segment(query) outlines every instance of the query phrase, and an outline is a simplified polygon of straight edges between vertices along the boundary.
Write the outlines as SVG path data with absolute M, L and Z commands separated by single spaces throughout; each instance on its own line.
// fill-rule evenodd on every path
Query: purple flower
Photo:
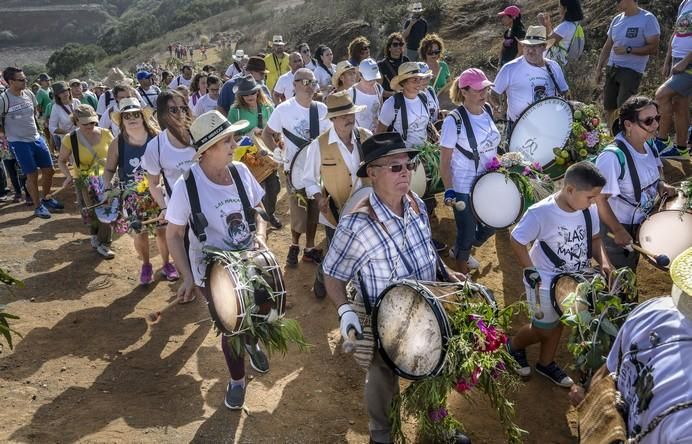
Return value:
M 543 170 L 541 164 L 538 162 L 533 162 L 531 165 L 532 168 L 537 171 L 542 172 L 543 172 Z
M 443 407 L 440 407 L 435 409 L 431 409 L 428 411 L 428 415 L 431 421 L 434 422 L 441 422 L 444 418 L 448 416 L 448 414 L 447 410 Z
M 486 170 L 490 171 L 494 171 L 500 168 L 501 165 L 500 160 L 496 157 L 494 157 L 491 161 L 486 164 Z
M 493 379 L 497 379 L 506 371 L 506 367 L 503 361 L 500 361 L 495 368 L 491 370 L 491 375 Z
M 525 166 L 523 172 L 521 173 L 525 176 L 530 176 L 532 173 L 532 171 L 530 167 L 529 166 Z
M 585 141 L 586 145 L 590 148 L 592 148 L 598 144 L 599 142 L 599 134 L 597 130 L 595 130 L 588 133 L 587 133 Z

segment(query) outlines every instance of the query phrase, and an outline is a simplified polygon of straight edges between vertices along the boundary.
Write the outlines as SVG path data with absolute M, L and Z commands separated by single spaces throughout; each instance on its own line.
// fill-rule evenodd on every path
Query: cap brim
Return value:
M 412 148 L 400 148 L 386 152 L 386 153 L 378 157 L 371 160 L 367 163 L 362 162 L 357 172 L 357 176 L 362 178 L 367 176 L 367 166 L 374 161 L 389 156 L 398 154 L 407 153 L 410 159 L 414 158 L 420 153 L 419 149 L 411 147 Z
M 203 145 L 198 149 L 193 157 L 193 162 L 198 162 L 204 152 L 210 148 L 219 141 L 230 134 L 237 132 L 246 128 L 250 125 L 250 122 L 246 120 L 239 120 L 231 125 L 223 131 Z

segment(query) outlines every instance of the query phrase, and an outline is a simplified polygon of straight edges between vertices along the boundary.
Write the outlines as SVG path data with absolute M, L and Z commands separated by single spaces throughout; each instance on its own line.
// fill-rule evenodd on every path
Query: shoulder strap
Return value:
M 310 139 L 313 140 L 319 136 L 319 115 L 318 110 L 317 103 L 313 101 L 310 105 L 309 112 L 309 120 L 310 126 L 309 131 L 310 135 Z
M 237 189 L 243 210 L 245 218 L 248 224 L 250 231 L 254 233 L 256 231 L 255 212 L 249 201 L 245 188 L 236 167 L 232 162 L 228 166 L 230 172 Z
M 587 258 L 589 261 L 592 257 L 592 243 L 593 231 L 592 220 L 589 208 L 582 211 L 585 222 L 587 239 Z
M 388 128 L 388 132 L 391 132 L 393 130 L 396 120 L 397 116 L 401 113 L 401 124 L 402 132 L 401 136 L 405 141 L 407 139 L 408 131 L 408 121 L 407 112 L 404 99 L 403 93 L 399 92 L 394 95 L 394 117 L 391 124 Z
M 450 114 L 454 119 L 457 126 L 457 135 L 460 135 L 462 122 L 466 132 L 467 140 L 472 151 L 470 151 L 462 147 L 457 143 L 455 147 L 458 151 L 468 159 L 474 161 L 475 169 L 477 172 L 480 162 L 480 158 L 477 147 L 477 142 L 467 111 L 463 105 L 461 105 Z
M 557 82 L 551 67 L 548 61 L 546 61 L 545 64 L 548 73 L 554 85 L 555 89 L 559 95 L 563 95 L 564 93 L 560 88 Z
M 617 146 L 624 156 L 626 161 L 628 170 L 629 170 L 634 192 L 634 197 L 637 205 L 641 200 L 641 196 L 642 192 L 641 188 L 641 184 L 634 160 L 631 154 L 625 145 L 621 140 L 616 139 L 615 142 Z
M 539 244 L 542 250 L 546 256 L 555 267 L 559 269 L 564 266 L 566 262 L 561 258 L 550 248 L 546 242 L 541 240 Z
M 206 242 L 207 238 L 205 229 L 208 225 L 206 218 L 202 212 L 196 182 L 192 170 L 189 170 L 185 179 L 185 183 L 191 210 L 190 223 L 190 227 L 195 235 L 201 243 Z
M 78 169 L 80 168 L 79 149 L 78 141 L 77 136 L 76 130 L 70 133 L 70 138 L 72 150 L 73 157 L 75 164 L 76 168 Z
M 112 95 L 110 90 L 107 90 L 105 93 L 105 104 L 106 108 L 107 108 L 112 100 Z
M 262 107 L 258 99 L 257 101 L 257 108 L 258 128 L 263 129 L 264 125 L 263 118 L 263 112 Z M 240 110 L 238 109 L 239 117 L 240 115 Z
M 310 143 L 310 141 L 304 139 L 296 135 L 287 129 L 286 128 L 282 128 L 282 132 L 286 138 L 288 138 L 298 149 L 302 148 Z
M 352 101 L 355 105 L 356 103 L 357 89 L 354 84 L 354 86 L 352 88 L 353 91 L 352 96 Z
M 485 103 L 483 106 L 485 110 L 490 116 L 493 121 L 494 121 L 494 116 L 492 108 L 489 103 Z
M 121 132 L 118 136 L 118 168 L 120 173 L 120 177 L 124 179 L 126 177 L 125 170 L 125 148 L 124 146 L 125 142 L 123 133 Z
M 148 96 L 141 86 L 139 88 L 141 95 L 146 100 L 150 107 L 154 108 L 154 107 Z
M 611 152 L 611 153 L 615 154 L 618 160 L 620 167 L 620 172 L 617 180 L 623 180 L 626 169 L 626 162 L 624 154 L 619 148 L 611 146 L 607 146 L 603 151 Z
M 9 111 L 9 97 L 7 92 L 5 89 L 0 96 L 1 98 L 2 96 L 3 105 L 3 109 L 2 118 L 0 121 L 0 127 L 4 128 L 5 117 Z
M 164 172 L 163 167 L 161 161 L 161 137 L 164 135 L 162 131 L 157 137 L 157 149 L 158 153 L 159 165 L 161 168 L 161 174 L 168 197 L 172 197 L 172 190 Z

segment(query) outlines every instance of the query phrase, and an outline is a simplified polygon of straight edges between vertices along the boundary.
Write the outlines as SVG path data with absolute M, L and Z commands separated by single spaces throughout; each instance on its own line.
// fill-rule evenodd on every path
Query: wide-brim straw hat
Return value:
M 204 152 L 228 135 L 247 128 L 250 124 L 247 120 L 240 120 L 231 124 L 226 117 L 216 110 L 212 110 L 201 115 L 193 122 L 189 130 L 191 135 L 196 152 L 193 158 L 193 162 L 198 162 Z
M 122 114 L 132 112 L 141 112 L 144 120 L 148 120 L 152 118 L 153 113 L 153 109 L 149 108 L 142 108 L 140 103 L 138 99 L 129 97 L 121 100 L 118 106 L 118 109 L 113 111 L 110 116 L 111 119 L 114 124 L 119 127 L 122 121 Z
M 124 84 L 131 85 L 133 82 L 133 80 L 125 75 L 119 68 L 112 68 L 109 72 L 107 77 L 101 82 L 109 88 L 114 88 L 117 84 Z
M 672 294 L 673 298 L 678 300 L 682 297 L 692 297 L 692 248 L 688 248 L 676 258 L 673 261 L 670 268 L 670 275 L 674 284 Z
M 244 52 L 244 50 L 240 49 L 238 51 L 237 49 L 235 53 L 232 57 L 234 61 L 239 62 L 243 60 L 247 60 L 250 58 Z
M 393 90 L 398 91 L 403 87 L 400 86 L 401 82 L 402 82 L 408 79 L 417 77 L 420 78 L 428 78 L 431 76 L 427 73 L 422 72 L 420 67 L 417 62 L 405 62 L 400 65 L 398 69 L 398 73 L 390 82 L 390 86 Z
M 552 43 L 552 39 L 550 40 L 547 39 L 547 32 L 544 26 L 539 25 L 537 26 L 529 26 L 524 39 L 519 41 L 521 44 L 529 46 L 538 45 L 547 45 Z
M 352 100 L 351 94 L 349 90 L 346 90 L 337 92 L 328 96 L 325 100 L 328 110 L 325 118 L 328 119 L 339 116 L 359 113 L 365 110 L 368 107 L 364 105 L 355 105 Z
M 334 87 L 338 87 L 338 83 L 341 76 L 346 72 L 352 70 L 356 71 L 357 67 L 353 66 L 350 61 L 342 61 L 337 64 L 335 72 L 332 77 L 332 83 Z
M 407 6 L 407 10 L 410 12 L 415 13 L 419 13 L 424 11 L 424 9 L 422 5 L 422 3 L 417 2 L 415 3 L 411 3 Z

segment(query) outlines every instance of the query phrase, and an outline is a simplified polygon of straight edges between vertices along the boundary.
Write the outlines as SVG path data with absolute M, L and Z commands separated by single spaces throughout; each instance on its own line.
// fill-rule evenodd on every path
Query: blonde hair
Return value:
M 464 103 L 464 97 L 462 93 L 463 89 L 459 87 L 459 77 L 456 77 L 452 83 L 449 92 L 449 97 L 452 102 L 456 105 L 460 105 Z

